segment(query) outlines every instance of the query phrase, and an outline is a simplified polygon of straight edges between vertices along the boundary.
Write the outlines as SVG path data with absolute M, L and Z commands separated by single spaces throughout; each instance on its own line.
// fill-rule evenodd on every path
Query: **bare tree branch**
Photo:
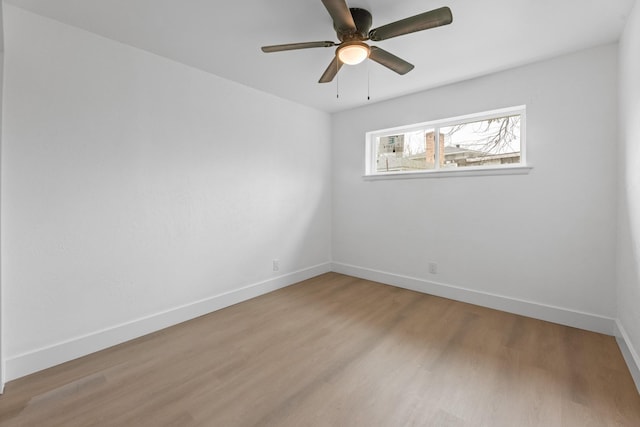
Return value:
M 494 118 L 474 123 L 459 124 L 451 127 L 447 134 L 450 136 L 460 132 L 464 129 L 468 129 L 469 125 L 476 125 L 479 127 L 474 131 L 477 135 L 484 135 L 480 138 L 475 138 L 466 142 L 459 144 L 475 151 L 479 151 L 489 155 L 504 153 L 513 150 L 510 145 L 514 141 L 518 138 L 520 122 L 520 115 Z M 496 130 L 492 130 L 496 124 L 499 126 Z

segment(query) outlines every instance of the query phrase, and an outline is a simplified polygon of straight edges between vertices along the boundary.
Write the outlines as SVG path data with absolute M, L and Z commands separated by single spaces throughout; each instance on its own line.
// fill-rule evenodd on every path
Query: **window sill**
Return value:
M 479 167 L 451 170 L 437 170 L 401 172 L 393 172 L 373 174 L 363 176 L 364 180 L 369 180 L 406 179 L 438 178 L 453 177 L 482 176 L 511 175 L 521 175 L 528 174 L 533 168 L 530 166 L 520 166 L 502 167 Z

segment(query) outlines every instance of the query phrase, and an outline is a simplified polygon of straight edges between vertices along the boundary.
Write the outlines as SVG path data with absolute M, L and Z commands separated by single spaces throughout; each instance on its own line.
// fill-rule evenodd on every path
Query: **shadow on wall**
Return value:
M 630 343 L 638 358 L 640 347 L 640 217 L 640 213 L 633 206 L 640 206 L 640 200 L 634 200 L 634 195 L 630 194 L 627 183 L 625 190 L 621 192 L 619 203 L 620 208 L 618 230 L 617 264 L 618 304 L 618 316 L 630 339 Z M 640 364 L 640 359 L 635 362 Z
M 272 261 L 278 261 L 278 271 L 273 270 L 273 275 L 285 275 L 316 264 L 318 260 L 330 261 L 330 245 L 321 243 L 327 241 L 326 234 L 330 233 L 329 224 L 326 219 L 329 215 L 327 208 L 329 204 L 327 200 L 328 196 L 321 184 L 314 188 L 305 187 L 303 182 L 292 176 L 290 190 L 286 196 L 282 196 L 264 209 L 273 211 L 268 215 L 278 219 L 277 223 L 273 224 L 273 232 L 266 235 L 261 239 L 245 246 L 245 250 L 250 259 L 263 260 L 264 264 L 255 271 L 262 272 L 264 267 L 272 269 Z M 264 276 L 253 272 L 247 274 L 242 285 L 264 280 Z M 286 236 L 282 236 L 282 230 L 286 230 Z M 238 270 L 242 271 L 242 266 L 238 264 Z

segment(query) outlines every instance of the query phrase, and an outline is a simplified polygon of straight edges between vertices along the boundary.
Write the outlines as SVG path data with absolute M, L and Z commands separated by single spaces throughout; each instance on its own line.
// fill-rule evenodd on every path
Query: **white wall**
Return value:
M 590 329 L 610 329 L 616 310 L 614 265 L 615 261 L 617 101 L 617 45 L 610 45 L 333 115 L 333 259 L 338 270 L 380 279 L 395 284 L 422 283 L 424 290 L 544 318 L 536 309 L 557 311 L 548 319 L 570 324 L 574 322 L 557 318 L 566 314 L 586 317 L 586 322 L 604 320 Z M 364 135 L 367 131 L 450 117 L 523 104 L 527 106 L 527 157 L 533 168 L 529 175 L 371 181 L 364 180 Z M 428 262 L 437 262 L 439 270 L 437 275 L 428 274 Z
M 188 317 L 188 314 L 171 317 L 170 312 L 196 304 L 202 313 L 202 303 L 219 295 L 229 303 L 330 269 L 330 116 L 325 114 L 10 6 L 5 7 L 6 76 L 2 168 L 2 284 L 4 288 L 5 351 L 8 380 Z M 282 267 L 277 274 L 272 271 L 272 259 L 279 258 Z M 243 288 L 257 284 L 256 293 Z M 154 316 L 166 317 L 154 324 Z
M 2 95 L 3 85 L 4 57 L 3 16 L 2 14 L 3 4 L 0 0 L 0 160 L 2 156 Z M 2 292 L 1 273 L 0 271 L 0 393 L 3 392 L 5 381 L 5 369 L 3 345 L 3 312 L 2 308 L 3 304 Z M 1 214 L 2 197 L 0 192 L 0 218 Z M 2 255 L 0 251 L 0 260 Z M 0 233 L 0 239 L 1 237 L 1 231 Z M 0 270 L 1 268 L 1 262 L 0 264 Z
M 636 383 L 640 390 L 640 315 L 640 83 L 638 79 L 640 72 L 640 10 L 640 4 L 637 2 L 628 20 L 626 28 L 620 42 L 620 122 L 621 126 L 619 162 L 619 194 L 618 239 L 617 255 L 618 263 L 618 317 L 622 328 L 626 333 L 626 342 L 637 367 L 631 371 L 635 374 Z

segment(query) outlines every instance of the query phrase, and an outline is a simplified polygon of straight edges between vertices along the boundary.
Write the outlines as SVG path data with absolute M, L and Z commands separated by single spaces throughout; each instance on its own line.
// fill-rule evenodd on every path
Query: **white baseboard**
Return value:
M 416 278 L 351 265 L 333 262 L 333 271 L 352 276 L 420 292 L 512 313 L 586 330 L 614 336 L 615 328 L 615 319 L 595 314 L 508 297 Z
M 629 337 L 626 331 L 619 320 L 616 320 L 616 332 L 615 337 L 632 377 L 640 394 L 640 356 L 633 346 Z
M 239 289 L 214 296 L 198 301 L 98 331 L 49 346 L 8 358 L 5 362 L 5 378 L 7 382 L 27 375 L 101 350 L 221 309 L 291 285 L 296 283 L 331 271 L 331 263 L 324 263 L 247 286 Z
M 433 295 L 578 328 L 615 336 L 635 382 L 640 392 L 640 359 L 620 322 L 612 318 L 554 306 L 542 304 L 430 281 L 341 263 L 324 263 L 257 283 L 238 289 L 178 307 L 39 349 L 5 359 L 5 380 L 10 381 L 33 373 L 104 349 L 256 297 L 331 271 Z

